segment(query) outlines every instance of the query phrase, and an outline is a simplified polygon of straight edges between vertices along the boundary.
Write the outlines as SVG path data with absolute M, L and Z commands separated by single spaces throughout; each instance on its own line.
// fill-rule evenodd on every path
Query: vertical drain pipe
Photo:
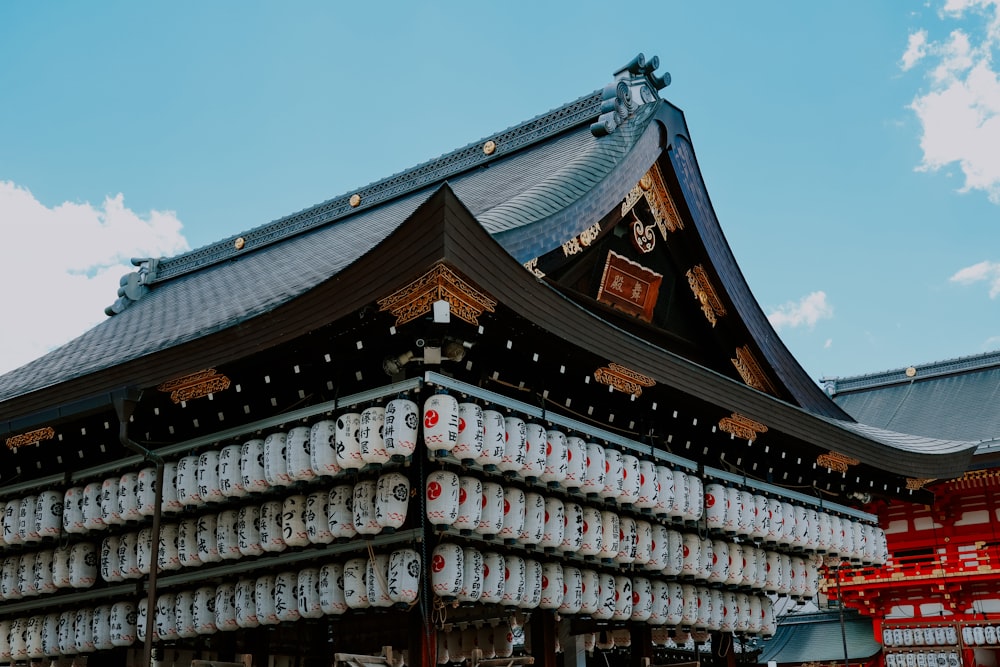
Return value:
M 119 421 L 119 440 L 123 446 L 143 456 L 144 460 L 155 463 L 156 476 L 154 486 L 154 508 L 151 538 L 150 572 L 148 581 L 146 622 L 143 653 L 142 667 L 150 667 L 152 663 L 152 647 L 156 609 L 156 591 L 159 555 L 161 514 L 164 477 L 164 461 L 162 457 L 132 440 L 128 436 L 128 423 L 141 396 L 141 391 L 133 387 L 127 387 L 113 393 L 113 401 Z

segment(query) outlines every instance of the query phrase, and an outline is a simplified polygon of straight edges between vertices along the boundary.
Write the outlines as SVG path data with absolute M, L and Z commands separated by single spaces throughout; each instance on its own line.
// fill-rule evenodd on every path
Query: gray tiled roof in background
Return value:
M 855 661 L 871 657 L 880 652 L 882 647 L 875 637 L 871 618 L 861 617 L 855 610 L 844 610 L 843 633 L 838 611 L 785 615 L 779 623 L 775 635 L 766 641 L 757 662 L 762 665 L 772 661 L 782 664 L 813 662 L 835 663 L 844 661 L 844 633 L 848 649 L 848 659 Z

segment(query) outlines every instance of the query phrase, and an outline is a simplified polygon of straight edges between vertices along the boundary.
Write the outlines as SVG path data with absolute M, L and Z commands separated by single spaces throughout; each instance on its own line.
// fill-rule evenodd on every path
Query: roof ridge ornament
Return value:
M 633 115 L 640 106 L 658 100 L 657 91 L 669 85 L 671 80 L 670 74 L 665 72 L 660 77 L 654 73 L 659 66 L 659 60 L 656 55 L 647 61 L 641 51 L 635 58 L 614 73 L 614 80 L 603 88 L 602 94 L 601 113 L 596 122 L 591 125 L 591 133 L 597 137 L 609 135 Z
M 120 286 L 117 292 L 118 299 L 105 309 L 105 314 L 109 317 L 120 313 L 133 303 L 139 300 L 150 289 L 147 285 L 155 280 L 159 259 L 155 258 L 131 258 L 132 265 L 138 267 L 137 271 L 128 273 L 120 278 Z

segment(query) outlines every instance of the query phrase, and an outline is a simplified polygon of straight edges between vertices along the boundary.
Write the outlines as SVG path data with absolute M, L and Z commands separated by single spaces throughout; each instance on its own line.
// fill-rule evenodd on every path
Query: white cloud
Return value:
M 833 346 L 833 342 L 832 338 L 825 340 L 824 347 L 824 349 L 829 349 Z
M 941 14 L 942 20 L 964 20 L 962 29 L 953 30 L 943 41 L 928 41 L 926 30 L 911 34 L 907 48 L 901 59 L 901 67 L 905 72 L 921 62 L 926 65 L 930 89 L 914 98 L 910 105 L 922 127 L 921 147 L 924 155 L 917 170 L 934 171 L 957 164 L 966 179 L 960 191 L 982 190 L 993 203 L 1000 204 L 1000 152 L 994 149 L 1000 142 L 1000 82 L 992 60 L 1000 43 L 1000 6 L 996 0 L 947 0 Z
M 143 217 L 125 206 L 122 194 L 106 198 L 100 206 L 67 202 L 50 209 L 36 200 L 29 190 L 7 181 L 0 181 L 0 284 L 4 285 L 5 324 L 0 355 L 0 372 L 11 370 L 72 339 L 105 318 L 104 308 L 115 301 L 120 277 L 136 269 L 129 262 L 130 258 L 171 255 L 189 249 L 174 212 L 156 210 Z
M 767 317 L 776 330 L 786 327 L 792 327 L 807 326 L 811 328 L 821 319 L 830 319 L 833 315 L 833 307 L 827 303 L 825 291 L 815 291 L 796 302 L 789 302 L 773 310 Z
M 985 282 L 989 283 L 990 289 L 989 294 L 992 299 L 1000 296 L 1000 262 L 995 262 L 983 261 L 959 270 L 955 274 L 950 277 L 950 281 L 965 285 L 981 282 Z

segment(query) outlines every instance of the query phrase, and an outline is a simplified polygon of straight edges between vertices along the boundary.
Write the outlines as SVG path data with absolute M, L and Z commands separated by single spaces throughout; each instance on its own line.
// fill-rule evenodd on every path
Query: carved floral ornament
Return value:
M 719 430 L 729 433 L 735 437 L 752 442 L 756 440 L 759 434 L 766 433 L 768 430 L 767 426 L 750 418 L 738 413 L 732 413 L 732 415 L 721 419 L 719 423 Z
M 718 318 L 726 315 L 726 310 L 709 278 L 707 273 L 701 265 L 696 265 L 687 271 L 686 275 L 690 287 L 695 297 L 698 301 L 707 320 L 711 323 L 713 328 L 716 324 Z
M 449 303 L 453 315 L 469 323 L 478 325 L 478 317 L 485 312 L 495 312 L 497 301 L 475 287 L 452 270 L 440 262 L 420 277 L 385 298 L 378 300 L 380 311 L 389 311 L 396 319 L 396 326 L 400 326 L 430 312 L 435 302 L 443 300 Z
M 623 366 L 612 362 L 608 366 L 597 369 L 594 374 L 595 380 L 600 383 L 607 385 L 620 392 L 637 396 L 641 396 L 643 387 L 651 387 L 656 384 L 655 380 Z
M 928 484 L 937 481 L 935 478 L 907 478 L 905 485 L 907 490 L 921 490 Z
M 827 468 L 833 471 L 844 473 L 848 471 L 849 466 L 857 465 L 861 462 L 857 459 L 834 451 L 829 452 L 819 455 L 816 460 L 817 465 Z
M 760 365 L 748 346 L 744 345 L 735 349 L 736 357 L 731 359 L 731 361 L 745 383 L 749 386 L 760 391 L 774 395 L 776 392 L 773 385 L 764 373 Z
M 683 229 L 683 222 L 672 199 L 669 194 L 658 165 L 655 163 L 626 196 L 622 203 L 620 212 L 623 219 L 632 212 L 632 241 L 636 248 L 645 254 L 655 249 L 656 238 L 655 229 L 665 242 L 668 232 L 675 232 Z M 647 224 L 641 220 L 634 210 L 636 204 L 645 200 L 653 219 L 653 224 Z
M 50 426 L 6 438 L 6 446 L 12 450 L 25 446 L 36 445 L 45 440 L 53 439 L 55 435 L 54 429 Z
M 191 400 L 229 389 L 231 382 L 228 377 L 210 368 L 162 383 L 156 388 L 160 391 L 170 393 L 171 400 L 175 403 Z

